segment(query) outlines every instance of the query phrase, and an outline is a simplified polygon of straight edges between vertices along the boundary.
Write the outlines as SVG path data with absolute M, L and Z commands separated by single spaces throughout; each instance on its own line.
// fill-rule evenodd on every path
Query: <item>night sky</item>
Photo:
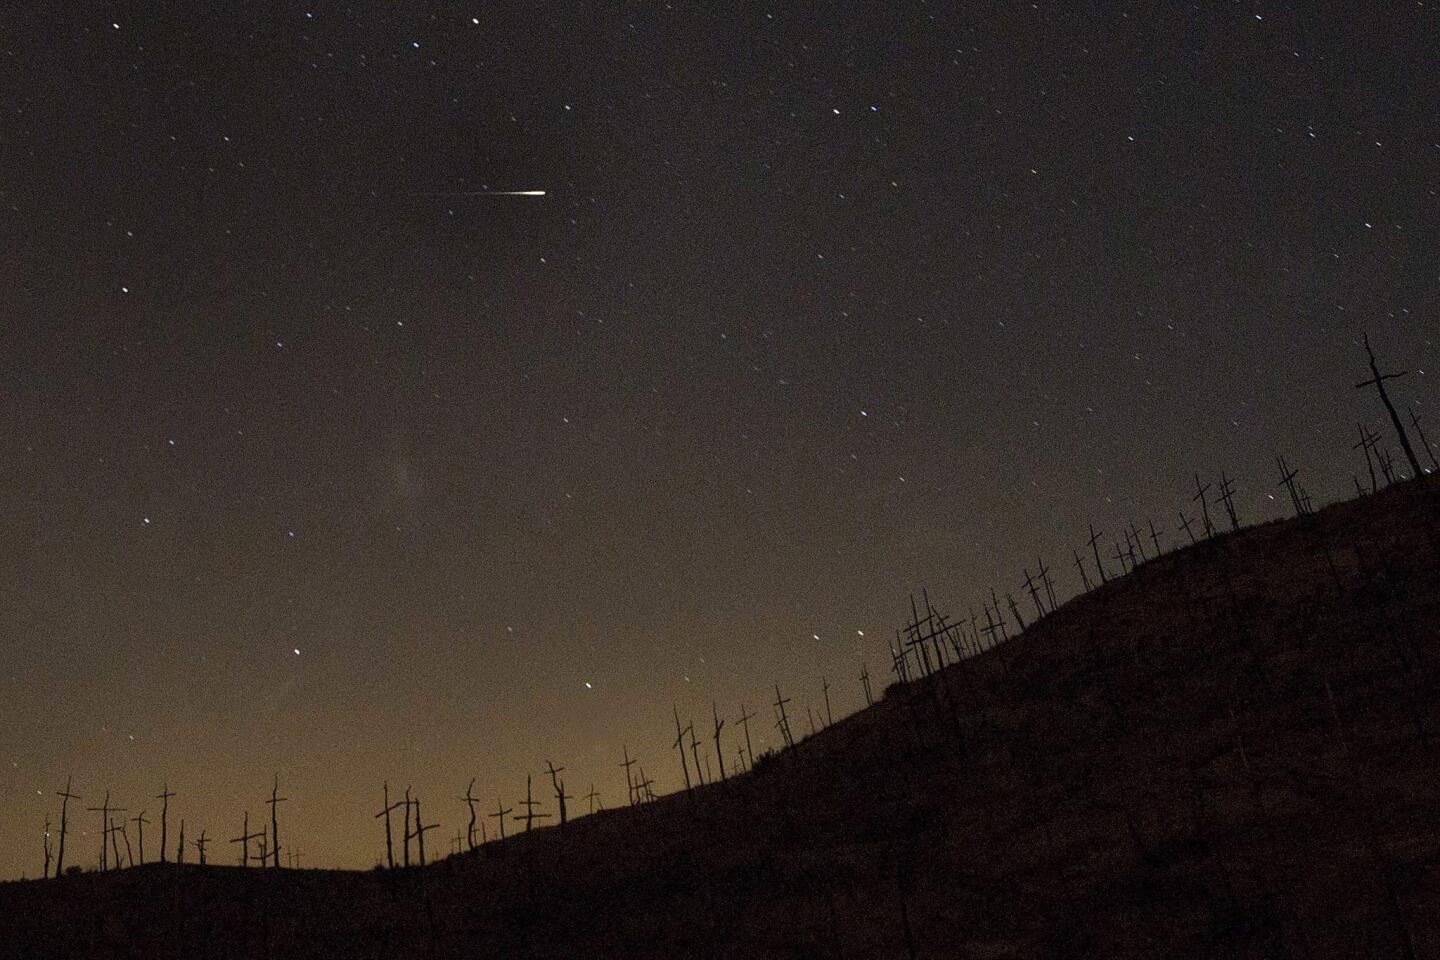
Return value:
M 283 838 L 315 865 L 370 866 L 383 851 L 379 784 L 415 785 L 443 843 L 464 821 L 464 785 L 511 805 L 552 759 L 578 797 L 594 782 L 609 806 L 624 802 L 623 743 L 665 791 L 679 787 L 670 705 L 704 728 L 715 700 L 731 735 L 742 702 L 757 712 L 755 747 L 778 742 L 767 705 L 778 682 L 804 718 L 828 676 L 837 713 L 857 708 L 862 657 L 881 688 L 908 591 L 923 585 L 955 616 L 1045 556 L 1067 596 L 1080 586 L 1069 557 L 1091 521 L 1116 540 L 1123 520 L 1157 519 L 1171 543 L 1192 471 L 1235 476 L 1246 522 L 1283 515 L 1272 457 L 1285 453 L 1319 501 L 1350 495 L 1355 421 L 1382 425 L 1357 340 L 1368 329 L 1387 367 L 1409 369 L 1396 399 L 1437 407 L 1426 365 L 1440 363 L 1440 148 L 1436 6 L 1422 4 L 1173 3 L 547 4 L 234 3 L 12 4 L 0 14 L 0 813 L 0 877 L 39 873 L 41 826 L 68 774 L 88 807 L 108 790 L 132 815 L 169 781 L 189 836 L 234 837 L 280 774 Z M 98 816 L 79 813 L 66 859 L 94 866 Z M 447 196 L 485 190 L 546 190 L 545 197 Z

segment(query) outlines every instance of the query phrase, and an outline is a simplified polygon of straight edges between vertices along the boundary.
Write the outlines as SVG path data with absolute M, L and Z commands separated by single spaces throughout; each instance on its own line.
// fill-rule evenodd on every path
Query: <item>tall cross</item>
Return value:
M 142 865 L 145 863 L 143 830 L 143 826 L 151 821 L 145 819 L 145 810 L 142 809 L 136 817 L 131 819 L 137 826 L 138 842 L 140 861 Z
M 1140 533 L 1133 523 L 1128 523 L 1128 530 L 1127 541 L 1132 542 L 1132 549 L 1138 550 L 1142 562 L 1149 561 L 1143 548 L 1143 542 Z
M 388 781 L 382 782 L 383 800 L 384 805 L 382 810 L 375 814 L 373 818 L 385 817 L 385 829 L 387 862 L 389 869 L 393 870 L 395 866 L 393 854 L 393 846 L 391 813 L 401 805 L 403 801 L 398 801 L 391 803 L 388 799 Z
M 565 795 L 563 781 L 558 780 L 558 773 L 564 772 L 565 768 L 557 768 L 548 760 L 546 761 L 547 771 L 552 781 L 552 787 L 557 799 L 560 824 L 563 828 L 567 821 L 567 809 L 565 801 L 574 798 Z
M 1422 445 L 1432 463 L 1433 471 L 1440 472 L 1440 461 L 1437 461 L 1433 446 L 1429 442 L 1425 434 L 1421 424 L 1419 415 L 1412 407 L 1409 411 L 1412 424 L 1416 430 Z
M 634 781 L 630 769 L 637 761 L 628 757 L 628 747 L 622 744 L 622 753 L 624 757 L 624 762 L 620 765 L 624 768 L 627 780 L 628 793 L 630 806 L 634 806 L 636 802 Z
M 1207 538 L 1213 536 L 1214 530 L 1208 511 L 1208 501 L 1206 495 L 1212 484 L 1207 483 L 1202 485 L 1197 471 L 1194 476 L 1197 492 L 1196 496 L 1192 498 L 1192 502 L 1198 501 L 1202 508 L 1203 529 Z
M 1182 527 L 1187 534 L 1193 546 L 1198 542 L 1191 525 L 1193 521 L 1184 514 L 1183 510 L 1178 512 Z
M 248 866 L 250 845 L 250 841 L 264 836 L 264 833 L 250 833 L 248 826 L 248 809 L 242 822 L 242 835 L 232 839 L 228 842 L 241 844 L 241 863 L 242 867 Z
M 1159 535 L 1154 523 L 1153 519 L 1147 518 L 1148 525 L 1155 551 L 1155 555 L 1158 559 L 1162 551 Z
M 1361 438 L 1357 444 L 1352 445 L 1352 449 L 1363 449 L 1371 484 L 1371 493 L 1378 492 L 1378 483 L 1375 471 L 1375 459 L 1372 455 L 1372 450 L 1378 445 L 1379 436 L 1370 432 L 1363 423 L 1356 423 Z
M 505 830 L 504 826 L 506 817 L 513 812 L 513 808 L 504 808 L 501 800 L 497 797 L 497 812 L 487 815 L 491 818 L 497 819 L 499 824 L 500 840 L 505 839 Z
M 155 797 L 155 799 L 162 799 L 161 843 L 160 862 L 166 862 L 166 850 L 168 839 L 168 800 L 177 795 L 168 789 L 168 781 L 162 788 L 162 794 Z
M 1077 550 L 1072 549 L 1072 554 L 1074 558 L 1074 562 L 1081 575 L 1085 592 L 1089 592 L 1092 588 L 1086 571 Z
M 527 774 L 527 789 L 526 800 L 518 802 L 527 809 L 525 814 L 514 818 L 525 822 L 526 826 L 526 832 L 530 832 L 533 826 L 533 821 L 537 819 L 543 819 L 550 818 L 548 814 L 535 814 L 533 809 L 541 803 L 533 800 L 532 794 L 531 775 Z
M 685 756 L 684 734 L 678 716 L 678 707 L 672 703 L 672 710 L 677 735 L 673 745 L 678 751 L 682 765 L 682 771 L 687 792 L 691 791 L 692 786 L 688 771 L 688 766 Z
M 431 830 L 439 828 L 439 824 L 424 825 L 421 816 L 420 801 L 417 796 L 413 801 L 415 809 L 414 830 L 412 835 L 418 840 L 419 865 L 423 868 L 426 863 L 424 840 L 425 833 Z M 408 846 L 408 835 L 407 837 L 407 848 Z
M 68 813 L 68 803 L 69 799 L 83 800 L 83 797 L 71 793 L 72 778 L 67 777 L 67 783 L 63 791 L 57 792 L 56 795 L 62 798 L 62 806 L 58 850 L 55 871 L 57 877 L 62 874 L 65 848 L 65 840 L 67 831 Z
M 1294 481 L 1299 471 L 1289 467 L 1283 456 L 1277 456 L 1276 463 L 1281 473 L 1282 477 L 1279 485 L 1285 486 L 1289 493 L 1293 507 L 1297 516 L 1303 515 L 1304 509 Z
M 1403 450 L 1412 467 L 1414 476 L 1419 477 L 1423 475 L 1419 461 L 1411 445 L 1406 431 L 1384 385 L 1385 381 L 1402 377 L 1408 374 L 1408 371 L 1382 374 L 1379 369 L 1366 332 L 1364 336 L 1364 345 L 1367 353 L 1369 366 L 1372 373 L 1371 379 L 1355 384 L 1356 390 L 1369 386 L 1375 386 L 1386 409 L 1399 439 Z
M 1231 480 L 1222 469 L 1222 480 L 1219 495 L 1232 525 L 1232 530 L 1238 532 L 1240 528 L 1240 524 L 1234 504 L 1234 495 L 1233 480 Z
M 1040 597 L 1040 590 L 1027 568 L 1022 568 L 1025 578 L 1022 585 L 1029 593 L 1035 606 L 1037 619 L 1044 616 L 1044 609 Z
M 102 871 L 108 869 L 109 859 L 107 849 L 111 841 L 110 828 L 110 813 L 115 812 L 124 812 L 124 808 L 116 808 L 109 805 L 110 794 L 107 790 L 101 807 L 93 808 L 85 808 L 90 812 L 100 812 L 102 816 L 102 821 L 100 859 L 100 867 Z M 116 868 L 120 866 L 117 861 Z
M 737 721 L 741 724 L 745 734 L 745 747 L 748 760 L 748 765 L 753 768 L 754 763 L 753 752 L 748 726 L 748 721 L 757 715 L 749 712 L 745 705 L 742 702 L 742 717 Z
M 778 712 L 777 726 L 780 730 L 787 746 L 793 749 L 794 743 L 791 734 L 785 709 L 785 705 L 792 701 L 788 698 L 783 698 L 777 684 L 775 687 L 777 698 L 774 705 Z
M 713 738 L 722 781 L 726 778 L 726 774 L 721 745 L 721 734 L 725 721 L 718 717 L 718 705 L 712 700 L 712 710 Z
M 1056 609 L 1057 605 L 1052 582 L 1050 576 L 1050 570 L 1042 558 L 1037 557 L 1037 562 L 1039 566 L 1037 574 L 1044 586 L 1044 587 L 1050 610 L 1052 612 Z
M 280 865 L 280 846 L 278 838 L 278 822 L 276 814 L 276 810 L 278 802 L 285 802 L 288 798 L 278 797 L 278 772 L 274 779 L 271 797 L 266 803 L 270 806 L 271 814 L 271 844 L 273 855 L 273 866 L 278 869 Z M 262 851 L 262 864 L 265 859 Z
M 706 780 L 701 771 L 701 762 L 698 750 L 698 740 L 692 720 L 687 726 L 686 730 L 690 735 L 690 747 L 696 771 L 696 778 L 702 786 L 705 784 Z
M 1098 541 L 1101 535 L 1094 530 L 1093 523 L 1089 525 L 1090 534 L 1090 538 L 1088 543 L 1092 548 L 1096 565 L 1099 572 L 1102 586 L 1107 582 L 1107 577 L 1098 550 Z
M 198 840 L 192 842 L 198 851 L 199 863 L 203 867 L 206 863 L 206 846 L 209 841 L 206 838 L 206 832 L 203 828 Z

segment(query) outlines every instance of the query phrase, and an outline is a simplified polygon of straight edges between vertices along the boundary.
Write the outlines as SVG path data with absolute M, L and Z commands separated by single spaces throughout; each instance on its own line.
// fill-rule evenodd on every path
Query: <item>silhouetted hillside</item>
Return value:
M 1440 595 L 1440 486 L 1433 478 L 1328 508 L 1305 520 L 1263 525 L 1166 555 L 1065 605 L 1010 643 L 922 682 L 890 687 L 882 701 L 729 781 L 493 844 L 424 869 L 386 873 L 149 866 L 117 873 L 0 885 L 0 953 L 26 957 L 907 957 L 1440 957 L 1440 714 L 1436 708 Z M 361 809 L 334 815 L 369 820 Z

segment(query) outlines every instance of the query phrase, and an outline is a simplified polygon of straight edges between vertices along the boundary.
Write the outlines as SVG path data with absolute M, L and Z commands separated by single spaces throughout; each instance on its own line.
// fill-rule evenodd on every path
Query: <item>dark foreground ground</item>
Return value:
M 119 873 L 0 885 L 0 955 L 22 957 L 825 957 L 1440 957 L 1440 643 L 1436 642 L 1440 593 L 1440 485 L 1429 481 L 1330 508 L 1308 521 L 1266 525 L 1168 555 L 1067 605 L 1007 645 L 946 670 L 949 698 L 934 679 L 888 690 L 884 700 L 736 779 L 635 809 L 607 812 L 405 873 L 272 871 L 151 865 Z

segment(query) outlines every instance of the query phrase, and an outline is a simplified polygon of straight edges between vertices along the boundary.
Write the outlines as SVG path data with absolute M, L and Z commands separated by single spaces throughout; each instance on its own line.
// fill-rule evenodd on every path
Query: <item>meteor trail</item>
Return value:
M 542 197 L 546 195 L 546 190 L 510 190 L 508 191 L 477 191 L 455 192 L 413 192 L 409 195 L 418 196 L 445 197 L 486 197 L 509 196 L 529 196 Z

